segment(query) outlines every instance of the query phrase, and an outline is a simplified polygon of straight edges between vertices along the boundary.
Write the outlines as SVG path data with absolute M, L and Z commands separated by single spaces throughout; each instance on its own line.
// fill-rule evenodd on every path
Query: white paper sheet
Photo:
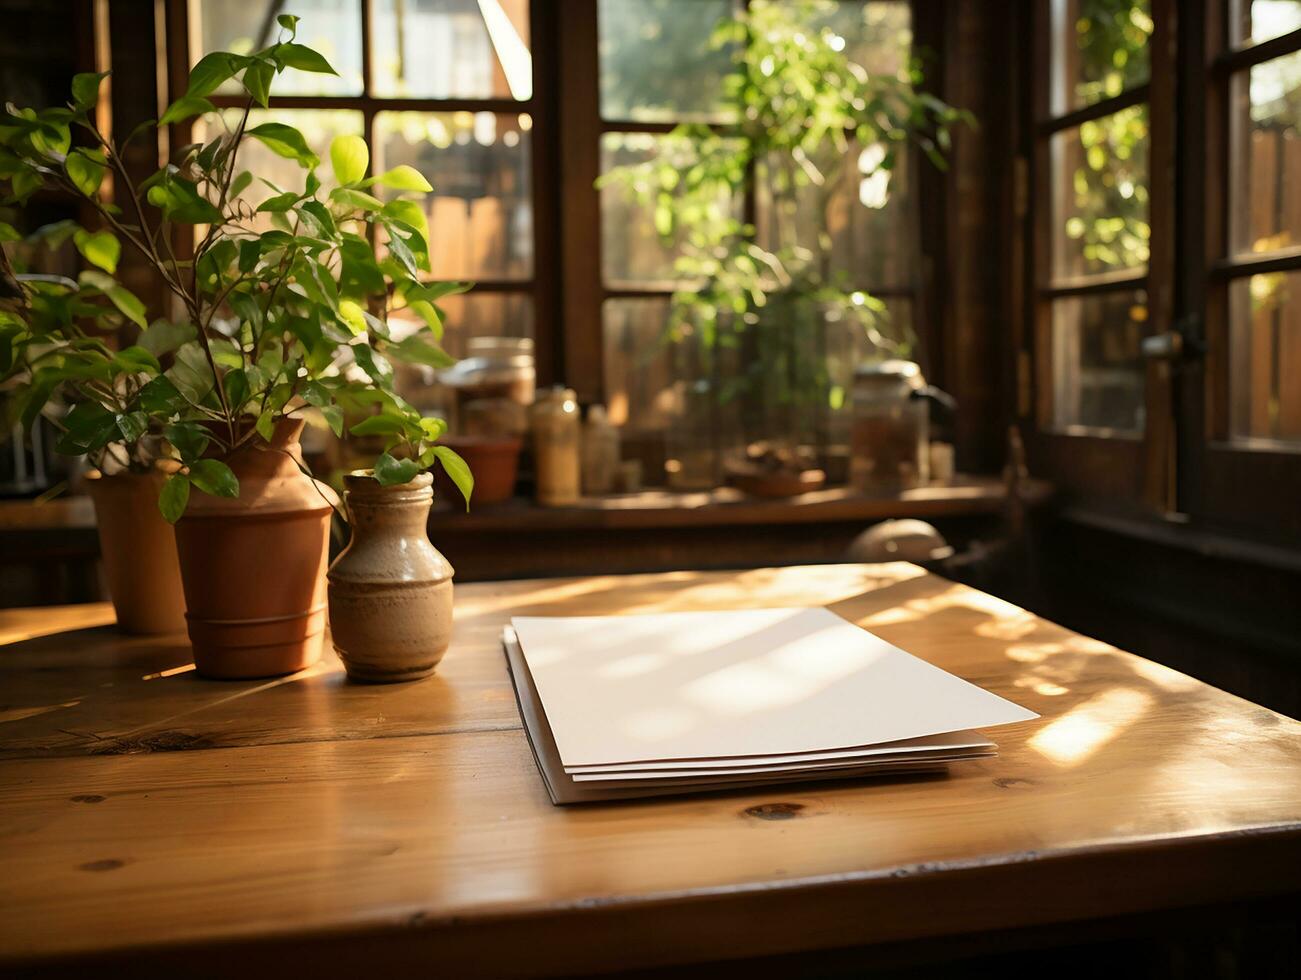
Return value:
M 744 756 L 725 760 L 711 759 L 676 760 L 668 764 L 675 768 L 717 769 L 724 760 L 728 765 L 752 767 L 765 766 L 770 767 L 789 766 L 815 762 L 836 762 L 846 765 L 903 752 L 970 750 L 991 752 L 996 749 L 995 743 L 976 732 L 960 731 L 895 742 L 833 751 L 762 756 Z M 605 765 L 564 767 L 566 772 L 575 776 L 611 772 L 632 772 L 663 769 L 667 763 L 661 761 Z
M 1027 720 L 1038 715 L 924 662 L 822 608 L 673 613 L 606 617 L 515 617 L 512 622 L 565 767 L 783 755 L 832 751 Z

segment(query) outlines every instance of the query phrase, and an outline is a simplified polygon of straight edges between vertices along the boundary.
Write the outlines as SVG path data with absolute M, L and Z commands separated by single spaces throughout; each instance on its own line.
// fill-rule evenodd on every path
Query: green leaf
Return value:
M 275 53 L 286 66 L 309 72 L 337 75 L 336 71 L 320 53 L 311 48 L 300 44 L 287 42 L 276 46 Z
M 271 63 L 260 60 L 254 60 L 245 70 L 242 80 L 243 86 L 258 104 L 265 108 L 269 106 L 270 87 L 275 74 L 275 67 Z
M 377 183 L 401 191 L 411 191 L 428 193 L 434 190 L 425 177 L 413 167 L 404 164 L 398 166 L 372 178 L 366 182 L 367 186 Z
M 227 372 L 223 379 L 223 384 L 227 397 L 228 404 L 236 411 L 241 409 L 250 396 L 250 385 L 246 372 L 242 369 L 234 369 Z
M 379 414 L 370 416 L 349 428 L 350 434 L 359 436 L 404 434 L 407 429 L 406 420 L 400 416 L 385 414 Z
M 144 304 L 132 293 L 124 287 L 115 285 L 106 291 L 110 300 L 119 311 L 143 330 L 147 328 L 146 312 Z
M 408 459 L 397 460 L 386 451 L 377 459 L 374 468 L 375 477 L 381 486 L 392 486 L 410 482 L 418 473 L 420 469 L 416 461 Z
M 115 272 L 121 252 L 121 245 L 115 236 L 110 232 L 103 230 L 93 233 L 80 228 L 74 235 L 74 242 L 78 251 L 91 263 L 111 274 Z
M 434 452 L 444 470 L 461 492 L 468 511 L 474 484 L 474 478 L 468 465 L 456 452 L 445 446 L 435 446 Z
M 96 401 L 80 402 L 61 420 L 65 430 L 56 444 L 56 451 L 65 455 L 78 455 L 101 448 L 119 437 L 117 422 L 113 413 Z
M 178 422 L 164 428 L 164 436 L 181 456 L 182 460 L 188 463 L 201 457 L 211 438 L 210 432 L 196 422 Z
M 277 23 L 282 27 L 288 30 L 292 33 L 296 32 L 297 25 L 301 19 L 299 16 L 288 14 L 281 14 L 277 16 Z
M 113 364 L 114 368 L 125 373 L 148 373 L 156 375 L 161 371 L 161 367 L 156 357 L 142 345 L 131 345 L 116 353 L 113 357 Z
M 183 514 L 187 506 L 190 489 L 189 479 L 186 475 L 178 473 L 169 477 L 164 483 L 159 499 L 159 510 L 169 523 L 175 524 Z
M 385 206 L 383 202 L 375 197 L 360 190 L 340 187 L 331 191 L 329 196 L 331 201 L 354 210 L 361 210 L 371 212 L 383 210 Z
M 99 89 L 103 79 L 108 76 L 109 72 L 100 73 L 78 73 L 73 76 L 71 87 L 73 107 L 79 112 L 83 112 L 91 108 L 97 103 Z
M 124 441 L 131 443 L 138 441 L 147 431 L 149 420 L 147 415 L 140 411 L 116 415 L 117 427 Z
M 331 141 L 330 150 L 331 163 L 337 180 L 341 185 L 356 184 L 364 178 L 369 162 L 369 151 L 365 140 L 356 135 L 338 135 Z
M 170 379 L 165 376 L 160 376 L 153 379 L 141 388 L 139 395 L 139 403 L 142 410 L 152 415 L 164 417 L 169 417 L 185 407 L 187 403 Z
M 433 304 L 425 300 L 416 300 L 408 303 L 408 308 L 422 318 L 432 332 L 436 341 L 441 341 L 444 331 L 442 318 L 437 309 Z
M 367 345 L 358 343 L 350 347 L 357 365 L 377 384 L 385 385 L 392 379 L 392 368 L 388 361 Z
M 201 59 L 191 70 L 186 95 L 193 97 L 208 96 L 248 64 L 249 59 L 229 52 L 212 52 Z
M 299 195 L 292 191 L 282 193 L 269 198 L 262 202 L 255 210 L 259 213 L 282 213 L 288 211 L 298 199 Z
M 310 149 L 301 133 L 293 127 L 281 123 L 267 122 L 247 130 L 247 135 L 257 139 L 278 155 L 288 159 L 296 160 L 302 166 L 309 169 L 318 165 L 319 159 Z
M 233 179 L 228 192 L 230 198 L 238 197 L 252 183 L 253 175 L 248 171 L 242 171 Z
M 413 334 L 400 342 L 387 344 L 386 351 L 399 360 L 409 363 L 414 363 L 436 368 L 447 368 L 456 363 L 455 359 L 435 344 L 423 339 L 421 334 Z
M 5 242 L 9 242 L 20 241 L 22 238 L 21 234 L 11 225 L 5 222 L 0 222 L 0 243 Z
M 260 414 L 255 424 L 255 429 L 262 438 L 269 443 L 273 439 L 276 417 L 276 410 L 267 410 Z
M 158 125 L 167 125 L 180 122 L 196 115 L 215 111 L 215 107 L 211 101 L 205 97 L 187 94 L 171 104 L 158 121 Z
M 200 459 L 190 464 L 189 480 L 202 491 L 211 495 L 232 498 L 239 498 L 239 483 L 231 469 L 224 463 L 215 459 Z
M 321 407 L 322 414 L 336 437 L 341 437 L 343 432 L 344 414 L 342 408 L 337 405 L 326 405 Z
M 387 244 L 389 251 L 401 264 L 408 274 L 413 279 L 417 278 L 419 274 L 417 260 L 410 247 L 399 232 L 395 228 L 394 224 L 385 222 L 390 232 Z
M 175 351 L 185 343 L 196 338 L 196 331 L 193 325 L 188 323 L 174 323 L 164 319 L 157 319 L 144 331 L 138 343 L 156 357 Z
M 347 299 L 339 301 L 339 318 L 354 336 L 361 336 L 367 334 L 367 327 L 362 308 L 355 302 Z
M 107 171 L 107 161 L 102 152 L 85 148 L 78 148 L 66 157 L 64 164 L 69 178 L 79 191 L 87 197 L 93 197 L 98 190 Z
M 319 381 L 308 381 L 303 384 L 300 394 L 307 403 L 316 407 L 322 407 L 330 403 L 330 394 Z
M 189 342 L 177 350 L 175 364 L 165 373 L 185 399 L 192 404 L 200 405 L 215 385 L 212 373 L 202 348 L 198 342 Z

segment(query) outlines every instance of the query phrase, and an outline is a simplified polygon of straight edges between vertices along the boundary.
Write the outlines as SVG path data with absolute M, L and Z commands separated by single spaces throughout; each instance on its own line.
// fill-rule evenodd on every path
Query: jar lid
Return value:
M 854 371 L 855 381 L 862 380 L 870 384 L 895 385 L 901 384 L 915 390 L 922 388 L 926 385 L 919 366 L 916 362 L 899 359 L 889 359 L 861 364 Z

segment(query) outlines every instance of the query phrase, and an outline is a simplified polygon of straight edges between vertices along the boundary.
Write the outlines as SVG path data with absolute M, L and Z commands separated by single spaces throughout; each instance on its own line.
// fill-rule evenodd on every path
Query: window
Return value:
M 1107 0 L 1052 0 L 1048 19 L 1050 32 L 1049 113 L 1038 128 L 1046 162 L 1048 255 L 1038 270 L 1048 369 L 1041 381 L 1052 392 L 1039 421 L 1047 430 L 1066 433 L 1136 436 L 1144 430 L 1145 392 L 1139 346 L 1147 316 L 1147 277 L 1151 234 L 1149 146 L 1149 42 L 1153 27 L 1148 3 Z
M 1210 520 L 1277 533 L 1301 532 L 1295 489 L 1301 481 L 1301 242 L 1301 3 L 1296 0 L 1207 0 L 1205 69 L 1189 83 L 1205 93 L 1204 174 L 1191 173 L 1193 202 L 1203 205 L 1206 218 L 1204 264 L 1190 270 L 1190 302 L 1204 303 L 1205 378 L 1195 431 L 1201 435 L 1189 448 L 1190 462 L 1201 476 L 1187 484 L 1188 509 Z
M 669 326 L 673 291 L 691 286 L 675 277 L 681 243 L 666 245 L 657 230 L 654 208 L 621 183 L 605 183 L 599 195 L 601 257 L 595 289 L 600 303 L 602 370 L 612 418 L 631 436 L 678 435 L 684 416 L 705 413 L 713 390 L 714 440 L 726 446 L 762 435 L 774 437 L 809 432 L 810 414 L 802 410 L 797 420 L 775 418 L 773 406 L 739 394 L 742 370 L 769 356 L 817 358 L 826 364 L 833 390 L 845 406 L 854 366 L 873 350 L 867 333 L 832 319 L 817 331 L 800 331 L 816 349 L 769 353 L 760 337 L 742 335 L 715 343 Z M 669 140 L 666 134 L 681 123 L 728 124 L 723 94 L 734 51 L 710 42 L 716 25 L 740 5 L 728 0 L 599 0 L 597 7 L 600 173 L 651 160 L 667 160 L 683 172 L 692 166 L 695 149 Z M 754 226 L 755 241 L 768 250 L 791 245 L 824 255 L 825 273 L 882 301 L 895 334 L 910 334 L 917 282 L 917 205 L 907 152 L 886 183 L 884 172 L 871 177 L 877 148 L 853 147 L 850 166 L 839 170 L 834 161 L 811 161 L 836 179 L 802 188 L 795 208 L 781 206 L 771 190 L 780 181 L 789 181 L 788 160 L 756 161 L 738 184 L 735 198 L 717 202 L 719 210 Z M 857 0 L 834 5 L 827 23 L 859 63 L 874 73 L 900 75 L 908 67 L 911 45 L 910 5 L 896 0 Z M 695 478 L 673 481 L 688 467 L 682 456 L 693 448 L 670 446 L 666 463 L 671 481 L 691 486 Z M 822 438 L 836 440 L 839 417 L 834 409 L 812 420 Z M 828 241 L 817 237 L 825 223 Z
M 345 132 L 365 135 L 371 147 L 373 172 L 407 163 L 421 172 L 435 189 L 427 199 L 433 280 L 471 279 L 477 283 L 471 295 L 450 297 L 442 305 L 447 316 L 445 346 L 453 356 L 463 356 L 468 338 L 479 336 L 534 336 L 537 300 L 534 147 L 534 78 L 529 0 L 314 0 L 294 8 L 303 16 L 299 39 L 322 52 L 338 72 L 337 77 L 288 70 L 276 82 L 270 110 L 253 113 L 251 123 L 268 114 L 299 128 L 322 159 L 333 136 Z M 251 50 L 273 41 L 280 4 L 242 0 L 189 0 L 187 14 L 191 63 L 210 49 Z M 303 171 L 249 141 L 243 151 L 246 168 L 281 187 L 303 180 Z M 245 102 L 236 85 L 212 99 L 227 118 L 236 120 Z M 196 127 L 221 126 L 223 119 L 203 119 Z

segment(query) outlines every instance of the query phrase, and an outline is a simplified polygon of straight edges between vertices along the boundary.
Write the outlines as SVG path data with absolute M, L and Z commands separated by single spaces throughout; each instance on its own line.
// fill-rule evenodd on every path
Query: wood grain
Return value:
M 0 864 L 0 967 L 129 963 L 134 975 L 217 975 L 251 961 L 336 977 L 388 964 L 423 963 L 450 977 L 589 972 L 970 933 L 1294 892 L 1301 859 L 1301 724 L 1064 629 L 991 597 L 899 565 L 810 567 L 480 584 L 458 589 L 456 638 L 436 677 L 393 689 L 346 685 L 335 662 L 273 684 L 201 682 L 186 671 L 145 678 L 185 664 L 182 644 L 120 639 L 101 627 L 0 646 Z M 577 809 L 550 807 L 517 720 L 495 634 L 509 616 L 747 607 L 821 603 L 927 659 L 1042 713 L 1041 720 L 998 730 L 999 759 L 956 766 L 948 778 L 800 787 Z M 0 612 L 0 636 L 13 636 L 15 613 Z

